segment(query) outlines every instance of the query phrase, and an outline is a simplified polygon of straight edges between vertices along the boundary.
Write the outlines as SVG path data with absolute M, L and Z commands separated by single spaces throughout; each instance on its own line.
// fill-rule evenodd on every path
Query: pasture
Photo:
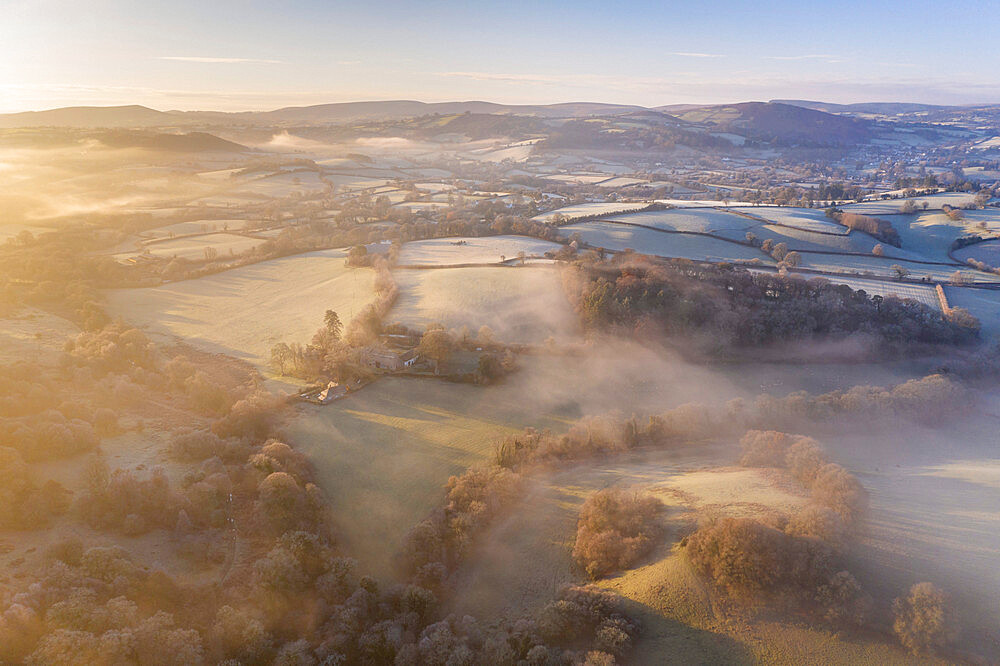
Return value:
M 642 225 L 670 231 L 696 232 L 707 233 L 722 230 L 745 230 L 755 225 L 754 221 L 740 216 L 713 209 L 671 209 L 663 211 L 646 211 L 624 215 L 608 216 L 608 220 Z
M 624 211 L 640 209 L 646 206 L 649 202 L 627 202 L 623 203 L 612 202 L 608 203 L 588 203 L 566 206 L 559 209 L 538 215 L 531 219 L 541 222 L 548 222 L 559 213 L 569 220 L 580 217 L 595 215 L 613 215 Z
M 869 215 L 890 215 L 900 213 L 906 201 L 913 201 L 919 210 L 925 201 L 928 205 L 928 209 L 940 210 L 945 204 L 957 208 L 972 204 L 975 200 L 975 193 L 948 192 L 930 195 L 915 197 L 911 199 L 893 199 L 881 201 L 867 201 L 859 203 L 852 203 L 839 206 L 843 211 Z
M 605 222 L 585 222 L 563 226 L 560 230 L 568 239 L 577 234 L 585 242 L 593 246 L 615 251 L 631 249 L 641 253 L 664 257 L 674 257 L 717 262 L 751 261 L 755 259 L 764 264 L 774 264 L 771 259 L 755 248 L 709 237 L 660 232 L 649 229 Z
M 257 239 L 230 233 L 215 233 L 191 237 L 172 239 L 142 245 L 142 251 L 153 256 L 165 258 L 204 259 L 206 250 L 212 249 L 221 257 L 233 254 L 239 254 L 261 245 L 264 241 Z M 137 252 L 131 252 L 114 255 L 119 260 L 135 256 Z
M 398 264 L 405 265 L 438 266 L 479 263 L 499 264 L 502 258 L 507 261 L 516 259 L 521 251 L 528 257 L 542 257 L 547 252 L 555 252 L 562 248 L 560 244 L 522 236 L 491 236 L 489 237 L 453 237 L 409 242 L 404 245 L 399 255 Z
M 390 322 L 398 322 L 412 328 L 422 329 L 437 322 L 448 328 L 469 327 L 474 334 L 483 325 L 490 326 L 499 340 L 510 343 L 542 344 L 550 335 L 559 341 L 577 339 L 581 333 L 578 319 L 564 294 L 558 268 L 549 266 L 528 266 L 524 267 L 480 267 L 437 269 L 400 269 L 393 272 L 399 287 L 399 298 L 386 319 Z
M 374 298 L 374 273 L 368 269 L 351 269 L 345 266 L 346 253 L 339 250 L 327 250 L 271 260 L 237 268 L 214 275 L 147 288 L 111 290 L 107 292 L 108 309 L 111 314 L 152 333 L 184 340 L 196 347 L 214 353 L 225 353 L 261 366 L 266 364 L 271 346 L 279 342 L 307 342 L 322 323 L 324 311 L 334 309 L 346 323 Z
M 792 207 L 766 206 L 733 207 L 731 211 L 745 213 L 783 225 L 807 231 L 831 233 L 846 235 L 849 230 L 828 218 L 823 210 Z
M 982 262 L 993 267 L 1000 267 L 1000 240 L 990 240 L 965 247 L 955 251 L 954 254 L 957 258 L 963 261 L 970 259 Z

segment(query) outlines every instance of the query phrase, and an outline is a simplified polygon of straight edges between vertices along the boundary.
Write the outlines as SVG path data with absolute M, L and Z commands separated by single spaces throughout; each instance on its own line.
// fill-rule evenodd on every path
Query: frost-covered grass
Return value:
M 374 298 L 373 273 L 370 269 L 350 269 L 345 266 L 345 252 L 338 250 L 327 250 L 265 261 L 200 278 L 172 283 L 152 288 L 111 290 L 107 292 L 108 310 L 114 316 L 155 333 L 176 337 L 206 351 L 226 353 L 261 365 L 266 364 L 271 346 L 281 341 L 306 343 L 321 325 L 325 310 L 334 309 L 346 323 Z
M 542 257 L 546 252 L 559 250 L 562 246 L 557 243 L 521 236 L 492 236 L 490 237 L 463 237 L 443 238 L 409 242 L 404 245 L 400 253 L 398 263 L 402 265 L 447 265 L 477 263 L 500 263 L 502 257 L 506 260 L 516 259 L 521 251 L 528 257 Z
M 945 204 L 957 208 L 973 203 L 975 199 L 975 193 L 967 193 L 947 192 L 924 196 L 920 196 L 910 199 L 898 199 L 847 204 L 840 206 L 843 211 L 869 215 L 888 215 L 900 213 L 907 200 L 913 201 L 920 210 L 923 202 L 927 202 L 930 209 L 940 210 Z
M 945 266 L 929 264 L 922 264 L 910 261 L 885 257 L 881 258 L 873 256 L 850 256 L 816 253 L 802 254 L 801 267 L 837 273 L 855 273 L 862 274 L 869 272 L 879 276 L 893 277 L 896 273 L 892 266 L 899 265 L 909 271 L 908 278 L 920 278 L 927 277 L 935 281 L 946 281 L 958 270 L 968 281 L 995 281 L 996 277 L 979 271 L 955 266 Z
M 154 256 L 166 258 L 203 259 L 207 248 L 213 248 L 220 257 L 241 253 L 262 244 L 263 240 L 227 233 L 214 233 L 205 235 L 186 238 L 170 239 L 145 245 L 143 249 Z M 138 255 L 137 251 L 115 255 L 118 260 Z
M 713 209 L 674 209 L 661 211 L 645 211 L 637 213 L 608 217 L 609 220 L 642 225 L 667 230 L 705 233 L 720 230 L 745 230 L 755 225 L 754 221 L 740 216 Z
M 752 206 L 733 208 L 732 210 L 745 213 L 784 225 L 793 227 L 807 231 L 814 231 L 847 235 L 849 230 L 828 218 L 823 210 L 791 207 Z
M 561 232 L 568 237 L 578 233 L 582 240 L 594 246 L 616 251 L 631 249 L 641 253 L 665 257 L 676 257 L 697 260 L 724 262 L 745 261 L 756 259 L 769 263 L 774 263 L 757 249 L 718 239 L 694 235 L 660 232 L 649 229 L 605 222 L 585 222 L 561 227 Z
M 939 309 L 939 303 L 934 287 L 929 285 L 920 285 L 879 280 L 855 278 L 830 277 L 825 279 L 833 284 L 845 284 L 855 290 L 863 290 L 870 295 L 894 296 L 903 299 L 913 299 L 935 309 Z M 800 274 L 804 279 L 818 279 L 814 276 Z
M 543 222 L 549 222 L 556 214 L 561 214 L 570 220 L 593 215 L 610 215 L 619 213 L 623 211 L 640 209 L 648 205 L 648 202 L 634 202 L 618 203 L 613 202 L 609 203 L 588 203 L 566 206 L 559 209 L 535 216 L 532 220 Z
M 558 340 L 576 338 L 580 333 L 579 321 L 565 295 L 557 267 L 479 267 L 436 269 L 400 269 L 393 272 L 399 288 L 399 298 L 386 319 L 390 322 L 399 322 L 416 329 L 424 329 L 430 324 L 439 323 L 448 328 L 468 327 L 474 335 L 483 324 L 493 329 L 497 339 L 507 342 L 541 344 L 551 335 Z
M 993 240 L 971 245 L 953 252 L 957 258 L 963 261 L 970 259 L 983 262 L 992 267 L 1000 267 L 1000 240 Z

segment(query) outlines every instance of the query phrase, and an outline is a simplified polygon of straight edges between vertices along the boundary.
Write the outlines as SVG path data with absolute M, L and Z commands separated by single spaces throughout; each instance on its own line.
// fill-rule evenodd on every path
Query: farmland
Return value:
M 542 258 L 548 252 L 555 252 L 561 248 L 560 244 L 525 237 L 513 236 L 492 236 L 481 238 L 449 238 L 418 241 L 407 243 L 400 253 L 398 263 L 405 266 L 443 266 L 459 264 L 499 264 L 503 261 L 517 261 L 522 252 L 526 258 Z
M 115 290 L 108 294 L 109 311 L 152 333 L 186 341 L 206 351 L 228 354 L 263 367 L 272 344 L 283 341 L 307 341 L 322 322 L 324 310 L 334 309 L 347 321 L 373 299 L 373 276 L 370 270 L 345 268 L 343 251 L 330 250 L 268 261 L 209 276 L 151 288 Z
M 995 339 L 1000 330 L 1000 277 L 962 263 L 968 257 L 993 263 L 1000 225 L 987 133 L 974 122 L 928 121 L 904 137 L 905 114 L 885 123 L 776 103 L 681 110 L 582 104 L 522 107 L 398 101 L 229 114 L 83 107 L 0 132 L 0 201 L 6 215 L 0 235 L 0 341 L 0 466 L 9 478 L 0 498 L 0 661 L 50 664 L 61 640 L 91 663 L 152 663 L 148 645 L 171 645 L 183 663 L 579 663 L 664 663 L 914 663 L 893 635 L 892 600 L 923 580 L 940 585 L 957 607 L 963 637 L 939 652 L 944 661 L 997 661 L 997 560 Z M 693 567 L 685 541 L 698 526 L 726 516 L 753 519 L 784 536 L 792 518 L 810 514 L 836 532 L 856 506 L 814 505 L 820 493 L 780 447 L 773 456 L 789 468 L 743 468 L 739 440 L 752 427 L 815 436 L 815 474 L 830 474 L 838 497 L 869 494 L 870 510 L 846 550 L 831 554 L 875 600 L 874 615 L 859 629 L 814 612 L 825 587 L 812 587 L 799 608 L 780 586 L 744 603 Z M 623 602 L 623 613 L 560 643 L 550 637 L 573 609 L 561 587 L 588 583 L 575 538 L 581 506 L 605 488 L 641 491 L 661 502 L 652 547 L 596 584 Z M 848 218 L 853 231 L 825 214 L 833 200 L 841 210 L 885 214 L 884 222 Z M 103 129 L 119 112 L 164 125 Z M 983 325 L 937 303 L 939 284 L 953 307 L 968 309 Z M 61 116 L 97 116 L 96 124 L 61 126 Z M 120 632 L 127 658 L 107 658 Z M 822 143 L 828 132 L 866 144 Z M 843 284 L 862 294 L 798 279 Z M 909 196 L 919 186 L 942 194 Z
M 572 340 L 580 334 L 577 319 L 563 293 L 557 268 L 543 266 L 472 268 L 455 268 L 426 270 L 400 269 L 393 272 L 401 295 L 387 319 L 421 330 L 430 324 L 438 323 L 450 328 L 468 327 L 474 333 L 483 325 L 489 326 L 498 338 L 506 342 L 541 344 L 550 336 L 560 340 Z
M 643 253 L 667 257 L 676 257 L 708 261 L 758 261 L 766 264 L 771 262 L 764 254 L 754 248 L 716 238 L 660 232 L 644 228 L 606 222 L 585 222 L 561 226 L 560 230 L 568 239 L 578 234 L 580 239 L 590 245 L 614 251 L 630 249 Z
M 246 252 L 262 244 L 263 240 L 227 233 L 218 233 L 186 238 L 171 239 L 150 243 L 143 246 L 142 252 L 157 257 L 168 258 L 197 259 L 205 256 L 206 251 L 215 252 L 222 256 Z M 125 259 L 136 255 L 136 253 L 126 253 L 115 256 L 119 259 Z

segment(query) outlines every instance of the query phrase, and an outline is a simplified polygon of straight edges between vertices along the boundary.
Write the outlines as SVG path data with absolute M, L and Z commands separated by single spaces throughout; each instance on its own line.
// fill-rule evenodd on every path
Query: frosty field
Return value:
M 266 363 L 271 346 L 281 341 L 306 343 L 320 326 L 326 309 L 334 309 L 346 323 L 373 299 L 373 272 L 368 269 L 349 269 L 344 264 L 345 252 L 337 250 L 328 250 L 267 261 L 200 278 L 149 288 L 112 290 L 107 293 L 108 309 L 112 314 L 153 333 L 181 338 L 206 351 L 226 353 L 262 366 Z
M 567 238 L 579 233 L 580 238 L 591 245 L 615 251 L 632 249 L 637 252 L 659 256 L 723 262 L 758 260 L 764 263 L 773 263 L 770 258 L 754 248 L 709 237 L 660 232 L 643 228 L 605 222 L 586 222 L 562 227 L 559 229 Z
M 430 324 L 439 323 L 448 328 L 470 327 L 473 334 L 483 325 L 488 325 L 503 342 L 542 344 L 550 335 L 559 340 L 575 339 L 580 333 L 580 324 L 564 294 L 558 268 L 546 266 L 484 267 L 434 269 L 401 269 L 392 271 L 399 287 L 399 297 L 386 320 L 399 323 L 422 330 Z
M 500 263 L 503 256 L 508 261 L 517 258 L 520 252 L 524 252 L 527 257 L 542 257 L 546 252 L 557 251 L 563 247 L 559 244 L 523 236 L 493 236 L 489 237 L 456 237 L 407 242 L 400 251 L 398 265 L 422 265 L 433 266 L 476 263 Z

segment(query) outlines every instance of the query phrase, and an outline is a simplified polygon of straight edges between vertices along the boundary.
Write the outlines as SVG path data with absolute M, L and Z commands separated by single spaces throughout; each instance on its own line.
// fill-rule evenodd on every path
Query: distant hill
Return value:
M 96 136 L 99 141 L 110 148 L 139 148 L 151 150 L 179 152 L 244 152 L 250 150 L 247 147 L 204 132 L 193 132 L 186 134 L 170 134 L 120 130 L 102 133 Z
M 639 106 L 578 102 L 544 105 L 508 105 L 477 101 L 430 103 L 408 100 L 391 100 L 341 103 L 282 108 L 272 111 L 258 112 L 158 111 L 142 106 L 74 107 L 0 115 L 0 128 L 44 127 L 116 128 L 234 125 L 264 125 L 269 126 L 292 125 L 317 125 L 369 120 L 393 120 L 437 114 L 446 115 L 467 113 L 482 114 L 504 114 L 558 118 L 621 114 L 646 110 Z
M 596 115 L 611 115 L 643 110 L 643 107 L 622 105 L 591 103 L 567 103 L 547 105 L 506 105 L 480 101 L 429 103 L 407 100 L 395 100 L 330 104 L 302 107 L 289 107 L 267 112 L 248 114 L 237 114 L 244 118 L 276 124 L 312 124 L 338 122 L 354 120 L 391 120 L 436 114 L 447 115 L 468 113 L 479 114 L 506 114 L 547 117 L 582 117 Z
M 736 104 L 698 107 L 674 112 L 675 116 L 686 121 L 703 125 L 716 130 L 742 135 L 749 139 L 786 144 L 793 144 L 817 146 L 839 146 L 863 143 L 874 136 L 871 122 L 788 104 L 756 102 L 747 102 Z M 670 107 L 661 107 L 656 110 L 665 110 Z
M 841 104 L 801 100 L 774 100 L 770 103 L 791 105 L 836 114 L 853 114 L 898 115 L 909 115 L 936 112 L 953 108 L 946 106 L 911 103 L 900 103 L 896 102 Z
M 36 111 L 8 114 L 0 114 L 0 128 L 39 127 L 119 128 L 165 126 L 173 124 L 175 120 L 170 114 L 138 105 L 128 106 L 96 107 L 70 107 L 41 111 Z

